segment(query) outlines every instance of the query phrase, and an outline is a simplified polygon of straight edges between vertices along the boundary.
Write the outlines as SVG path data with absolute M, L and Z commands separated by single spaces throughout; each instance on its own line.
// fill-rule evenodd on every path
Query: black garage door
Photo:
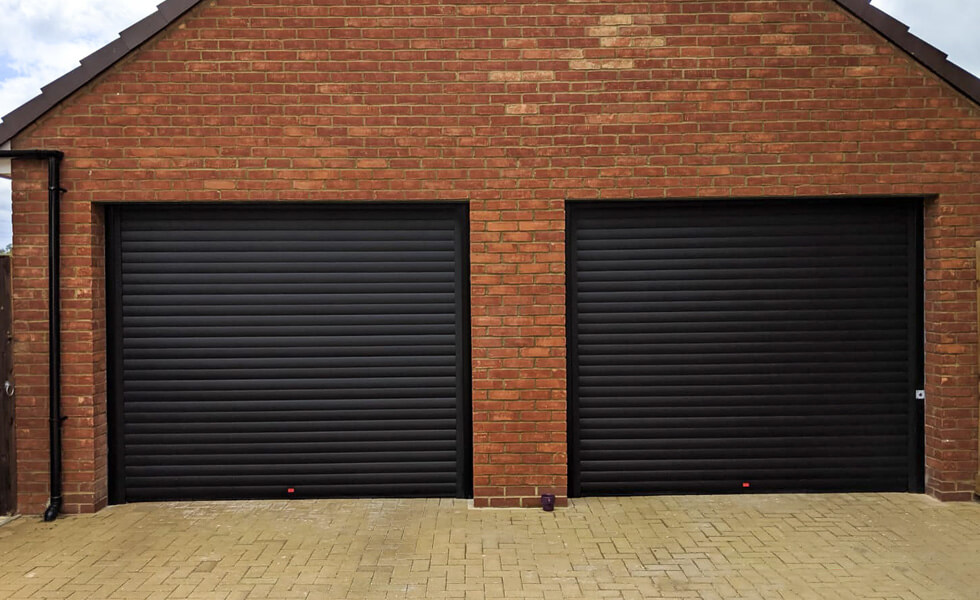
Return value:
M 896 201 L 686 202 L 572 206 L 569 211 L 570 478 L 572 495 L 640 494 L 757 491 L 900 491 L 921 489 L 922 458 L 921 403 L 914 400 L 921 376 L 919 218 L 915 203 Z
M 113 498 L 115 502 L 169 499 L 377 496 L 463 497 L 469 493 L 469 381 L 465 213 L 462 207 L 412 206 L 281 207 L 143 207 L 115 209 L 109 212 L 111 411 Z

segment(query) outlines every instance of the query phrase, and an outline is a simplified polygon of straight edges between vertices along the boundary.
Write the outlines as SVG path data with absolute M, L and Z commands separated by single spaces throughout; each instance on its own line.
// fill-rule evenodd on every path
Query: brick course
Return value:
M 98 510 L 107 502 L 106 358 L 103 204 L 128 202 L 375 201 L 468 201 L 470 207 L 475 503 L 479 506 L 532 505 L 545 490 L 564 496 L 566 481 L 564 208 L 566 200 L 868 195 L 927 195 L 925 223 L 926 300 L 926 472 L 928 492 L 946 501 L 970 499 L 977 466 L 976 300 L 973 244 L 980 235 L 980 109 L 830 0 L 605 2 L 591 0 L 471 2 L 396 0 L 208 0 L 14 138 L 13 147 L 64 150 L 63 274 L 66 509 L 75 512 Z M 46 174 L 36 165 L 14 161 L 14 296 L 19 512 L 40 511 L 47 494 Z

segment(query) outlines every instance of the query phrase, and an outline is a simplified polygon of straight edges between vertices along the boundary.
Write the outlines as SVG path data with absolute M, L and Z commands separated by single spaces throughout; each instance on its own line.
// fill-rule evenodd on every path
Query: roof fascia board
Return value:
M 11 159 L 0 159 L 0 178 L 11 179 L 12 177 L 12 168 Z M 11 149 L 9 141 L 6 142 L 0 145 L 0 150 L 9 150 Z

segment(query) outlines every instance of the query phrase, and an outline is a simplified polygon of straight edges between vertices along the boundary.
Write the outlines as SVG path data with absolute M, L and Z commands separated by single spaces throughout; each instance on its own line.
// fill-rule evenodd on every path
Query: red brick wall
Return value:
M 980 237 L 980 110 L 829 0 L 612 2 L 592 0 L 472 2 L 395 0 L 209 0 L 16 138 L 14 148 L 40 147 L 65 150 L 64 309 L 65 313 L 66 499 L 69 511 L 95 510 L 106 503 L 104 252 L 100 202 L 469 200 L 471 213 L 474 451 L 474 486 L 478 506 L 532 504 L 541 491 L 565 491 L 564 201 L 578 199 L 936 194 L 926 209 L 927 486 L 942 499 L 968 499 L 977 463 L 977 386 L 973 242 Z M 15 166 L 14 261 L 19 509 L 38 512 L 47 494 L 45 207 L 42 171 Z

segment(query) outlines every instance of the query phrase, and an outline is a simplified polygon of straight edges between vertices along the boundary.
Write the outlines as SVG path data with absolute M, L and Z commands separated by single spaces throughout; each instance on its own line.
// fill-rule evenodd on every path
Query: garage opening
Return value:
M 922 491 L 923 451 L 922 346 L 921 200 L 849 200 L 705 201 L 569 205 L 568 215 L 568 268 L 570 491 L 572 496 L 762 492 Z
M 151 206 L 110 207 L 107 213 L 107 265 L 110 329 L 110 487 L 113 502 L 161 500 L 308 497 L 468 497 L 471 493 L 467 220 L 463 205 Z

